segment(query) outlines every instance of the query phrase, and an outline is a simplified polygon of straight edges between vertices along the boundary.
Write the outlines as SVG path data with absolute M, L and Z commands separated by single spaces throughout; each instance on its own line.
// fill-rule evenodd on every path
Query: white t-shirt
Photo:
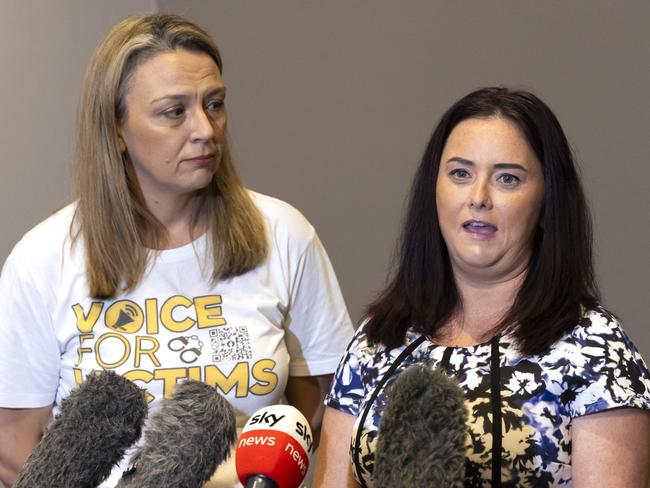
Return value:
M 283 402 L 287 376 L 309 376 L 333 373 L 353 333 L 353 329 L 332 266 L 312 226 L 296 209 L 278 199 L 251 193 L 266 222 L 270 254 L 262 265 L 243 275 L 211 285 L 205 255 L 207 240 L 205 236 L 186 246 L 160 252 L 145 273 L 142 281 L 133 292 L 106 301 L 90 298 L 85 273 L 83 243 L 80 239 L 71 247 L 69 231 L 75 204 L 60 210 L 26 234 L 6 260 L 0 280 L 0 407 L 40 407 L 54 403 L 56 407 L 92 370 L 104 369 L 116 371 L 147 390 L 151 398 L 150 408 L 153 412 L 162 396 L 170 394 L 176 382 L 184 378 L 198 379 L 216 387 L 236 409 L 238 427 L 242 427 L 252 413 L 264 406 Z M 232 465 L 222 477 L 225 481 L 210 486 L 237 486 Z M 120 473 L 116 467 L 105 486 L 113 486 Z

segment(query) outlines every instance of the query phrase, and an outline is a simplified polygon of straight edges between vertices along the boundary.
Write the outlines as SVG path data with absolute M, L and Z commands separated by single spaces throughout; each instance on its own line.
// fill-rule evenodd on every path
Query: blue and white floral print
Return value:
M 502 487 L 541 487 L 572 486 L 571 469 L 571 424 L 574 417 L 618 407 L 650 408 L 650 374 L 640 355 L 615 318 L 602 307 L 587 312 L 579 323 L 545 353 L 537 356 L 521 356 L 508 333 L 499 338 L 499 373 L 502 434 L 501 463 Z M 390 381 L 411 364 L 426 362 L 433 367 L 441 367 L 457 378 L 465 393 L 468 415 L 465 487 L 491 487 L 492 466 L 491 344 L 450 348 L 425 340 L 398 366 Z M 408 345 L 421 336 L 410 330 L 404 346 L 392 349 L 378 345 L 370 346 L 361 326 L 339 366 L 326 405 L 358 417 L 376 386 L 394 361 Z M 385 401 L 385 387 L 369 408 L 364 425 L 355 425 L 352 441 L 360 434 L 358 452 L 351 448 L 352 456 L 357 458 L 356 476 L 364 486 L 370 487 L 380 414 Z

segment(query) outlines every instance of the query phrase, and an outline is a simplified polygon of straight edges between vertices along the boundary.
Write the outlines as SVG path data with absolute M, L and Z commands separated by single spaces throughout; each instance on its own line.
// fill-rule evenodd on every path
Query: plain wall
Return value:
M 479 86 L 503 84 L 531 89 L 550 105 L 563 125 L 580 162 L 595 221 L 597 265 L 605 304 L 619 315 L 644 356 L 650 359 L 650 337 L 645 318 L 650 289 L 649 164 L 650 159 L 648 94 L 650 54 L 646 35 L 650 4 L 646 1 L 577 0 L 572 2 L 476 1 L 419 1 L 237 2 L 192 0 L 76 1 L 23 0 L 3 2 L 0 18 L 0 90 L 4 114 L 0 120 L 2 151 L 0 261 L 27 229 L 70 200 L 69 179 L 76 105 L 84 68 L 94 47 L 110 26 L 128 14 L 160 9 L 184 14 L 204 26 L 216 39 L 224 57 L 230 130 L 236 159 L 245 182 L 255 190 L 282 198 L 299 208 L 317 228 L 334 264 L 353 319 L 384 283 L 411 178 L 433 127 L 442 113 L 459 97 Z
M 0 121 L 0 221 L 3 231 L 0 235 L 0 261 L 4 262 L 12 247 L 24 233 L 58 208 L 71 202 L 71 165 L 74 144 L 76 109 L 85 68 L 95 47 L 112 26 L 128 15 L 155 11 L 157 7 L 154 0 L 112 0 L 108 2 L 100 0 L 0 0 L 0 101 L 3 111 Z

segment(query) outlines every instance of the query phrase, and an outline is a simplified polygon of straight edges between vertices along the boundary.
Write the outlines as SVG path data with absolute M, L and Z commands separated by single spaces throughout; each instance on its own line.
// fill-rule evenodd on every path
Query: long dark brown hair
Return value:
M 473 118 L 502 117 L 516 124 L 541 163 L 544 176 L 544 196 L 542 212 L 526 276 L 513 304 L 493 332 L 511 329 L 521 353 L 531 355 L 541 353 L 579 321 L 584 307 L 596 307 L 599 295 L 593 269 L 591 219 L 572 153 L 565 135 L 556 117 L 545 103 L 529 92 L 498 87 L 489 87 L 472 92 L 454 104 L 442 117 L 431 137 L 413 181 L 409 204 L 396 257 L 396 265 L 388 285 L 365 311 L 366 329 L 370 342 L 396 347 L 402 344 L 407 330 L 411 328 L 434 337 L 462 305 L 454 278 L 447 249 L 440 230 L 436 204 L 436 183 L 442 152 L 450 133 L 463 120 Z

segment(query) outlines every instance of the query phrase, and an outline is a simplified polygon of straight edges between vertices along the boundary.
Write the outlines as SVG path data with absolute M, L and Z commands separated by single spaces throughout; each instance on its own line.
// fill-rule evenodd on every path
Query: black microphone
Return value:
M 464 394 L 457 382 L 442 372 L 423 365 L 407 367 L 388 388 L 386 405 L 379 426 L 373 474 L 374 485 L 379 487 L 406 488 L 421 488 L 441 487 L 462 488 L 464 483 L 464 473 L 466 426 L 467 413 L 464 404 Z
M 46 430 L 41 440 L 27 460 L 12 488 L 95 488 L 109 476 L 114 465 L 119 462 L 128 448 L 140 437 L 143 424 L 147 414 L 147 404 L 144 391 L 130 381 L 115 373 L 106 371 L 96 374 L 92 374 L 61 403 L 60 413 Z
M 218 465 L 228 458 L 237 436 L 235 414 L 233 408 L 224 397 L 218 394 L 214 388 L 202 382 L 189 380 L 176 385 L 174 393 L 171 398 L 162 400 L 158 411 L 151 416 L 144 433 L 144 443 L 137 448 L 129 463 L 130 468 L 126 470 L 116 488 L 199 488 L 208 481 Z

